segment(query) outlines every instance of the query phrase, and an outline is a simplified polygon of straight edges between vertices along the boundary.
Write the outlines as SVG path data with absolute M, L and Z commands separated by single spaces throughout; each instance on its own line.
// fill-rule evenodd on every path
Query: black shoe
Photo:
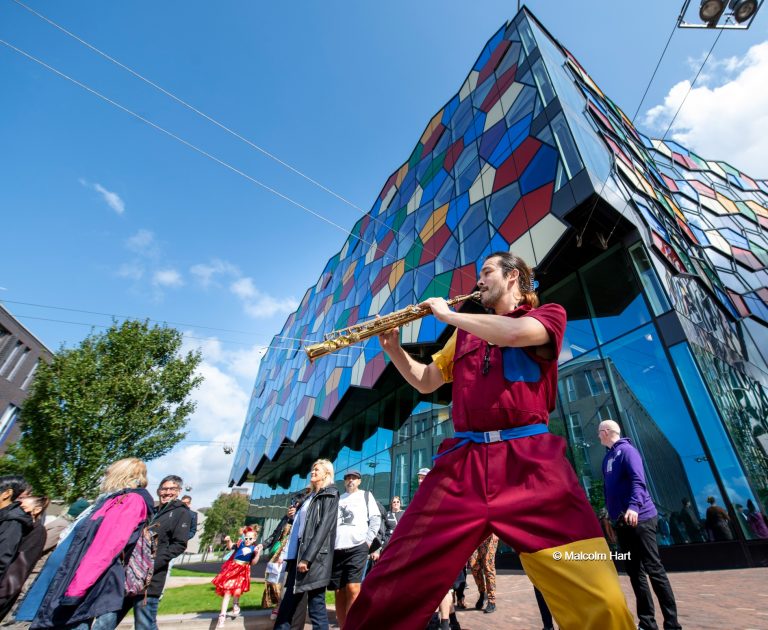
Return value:
M 475 607 L 476 610 L 482 610 L 485 602 L 485 594 L 481 593 L 474 607 Z
M 489 602 L 485 608 L 484 613 L 487 614 L 492 613 L 496 611 L 496 607 L 495 603 L 491 602 Z
M 449 618 L 449 622 L 450 630 L 462 630 L 459 622 L 457 618 L 455 613 L 450 613 Z

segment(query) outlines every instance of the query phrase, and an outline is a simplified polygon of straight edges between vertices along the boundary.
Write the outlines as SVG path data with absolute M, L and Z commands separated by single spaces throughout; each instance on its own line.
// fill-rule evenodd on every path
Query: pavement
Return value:
M 687 630 L 768 630 L 768 568 L 681 573 L 673 573 L 669 575 L 676 596 L 680 624 Z M 524 574 L 517 572 L 506 572 L 497 576 L 497 611 L 491 615 L 474 610 L 456 611 L 463 630 L 540 630 L 541 623 L 531 584 Z M 194 615 L 159 616 L 158 627 L 165 630 L 214 630 L 218 615 L 211 613 Z M 236 619 L 228 618 L 225 625 L 226 630 L 264 630 L 273 627 L 268 611 L 246 611 Z M 635 600 L 627 577 L 621 574 L 620 580 L 630 607 L 634 612 Z M 477 591 L 469 575 L 466 602 L 471 607 L 477 599 Z M 202 580 L 199 578 L 172 578 L 175 583 L 168 586 L 183 585 L 174 581 Z M 332 623 L 336 621 L 334 608 L 329 606 L 329 617 Z M 657 618 L 660 628 L 663 622 L 657 607 Z M 250 603 L 245 595 L 242 602 L 246 607 Z M 132 625 L 128 621 L 119 627 L 124 628 Z M 305 628 L 312 629 L 308 623 Z

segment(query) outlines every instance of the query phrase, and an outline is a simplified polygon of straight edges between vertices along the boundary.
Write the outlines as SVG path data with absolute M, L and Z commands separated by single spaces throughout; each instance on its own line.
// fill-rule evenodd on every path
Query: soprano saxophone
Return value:
M 326 355 L 392 329 L 400 327 L 408 323 L 422 318 L 431 313 L 431 309 L 425 305 L 411 305 L 393 312 L 385 316 L 363 322 L 325 334 L 322 342 L 306 346 L 305 351 L 311 363 L 318 358 Z M 469 299 L 479 300 L 482 293 L 478 291 L 473 293 L 459 296 L 446 300 L 447 304 L 451 306 Z

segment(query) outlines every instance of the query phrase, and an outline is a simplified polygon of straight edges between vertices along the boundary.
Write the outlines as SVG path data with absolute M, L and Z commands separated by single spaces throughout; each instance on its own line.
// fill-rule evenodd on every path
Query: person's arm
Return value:
M 437 366 L 433 363 L 426 365 L 415 361 L 402 347 L 399 342 L 399 329 L 393 329 L 379 335 L 380 344 L 400 373 L 411 386 L 421 393 L 430 393 L 435 391 L 445 382 Z
M 143 498 L 138 494 L 128 493 L 112 500 L 121 502 L 119 506 L 114 506 L 106 512 L 102 521 L 93 539 L 79 565 L 65 593 L 66 597 L 81 598 L 106 570 L 123 550 L 127 544 L 132 534 L 141 523 L 146 520 L 147 506 Z
M 165 570 L 172 559 L 176 557 L 185 551 L 189 540 L 188 535 L 191 516 L 188 508 L 184 507 L 175 509 L 178 513 L 178 518 L 173 529 L 169 535 L 168 545 L 158 549 L 157 555 L 155 559 L 154 569 L 155 573 Z
M 22 525 L 17 521 L 8 521 L 4 524 L 0 538 L 0 578 L 5 575 L 15 556 L 22 538 Z
M 636 526 L 638 522 L 638 516 L 642 501 L 641 496 L 646 487 L 644 475 L 642 459 L 638 451 L 633 448 L 625 448 L 623 451 L 624 467 L 626 473 L 630 479 L 631 485 L 631 493 L 625 514 L 625 521 L 631 526 Z
M 372 493 L 368 493 L 367 498 L 368 503 L 367 507 L 369 515 L 368 522 L 368 530 L 366 534 L 366 542 L 369 548 L 373 541 L 377 536 L 380 528 L 381 520 L 381 515 Z

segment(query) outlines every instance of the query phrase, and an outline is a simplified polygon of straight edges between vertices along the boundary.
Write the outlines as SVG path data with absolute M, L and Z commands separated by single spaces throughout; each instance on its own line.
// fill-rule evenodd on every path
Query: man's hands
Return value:
M 638 514 L 635 510 L 627 509 L 624 514 L 624 519 L 627 524 L 633 527 L 636 527 L 638 523 Z
M 293 519 L 296 513 L 296 508 L 292 506 L 287 510 L 287 514 L 288 518 Z
M 306 573 L 309 569 L 309 563 L 303 560 L 297 563 L 297 571 L 300 573 Z
M 440 321 L 447 323 L 450 318 L 454 313 L 448 305 L 445 299 L 437 297 L 433 297 L 426 300 L 418 306 L 427 306 L 432 310 L 432 314 Z
M 400 347 L 399 340 L 399 329 L 393 328 L 380 334 L 378 337 L 383 350 L 388 354 Z
M 381 553 L 380 550 L 377 550 L 368 555 L 373 562 L 378 561 Z
M 443 298 L 434 297 L 426 300 L 418 305 L 429 307 L 436 318 L 441 321 L 446 322 L 454 313 Z M 395 328 L 384 332 L 379 335 L 379 340 L 382 347 L 387 354 L 391 354 L 391 352 L 399 348 L 399 330 Z

